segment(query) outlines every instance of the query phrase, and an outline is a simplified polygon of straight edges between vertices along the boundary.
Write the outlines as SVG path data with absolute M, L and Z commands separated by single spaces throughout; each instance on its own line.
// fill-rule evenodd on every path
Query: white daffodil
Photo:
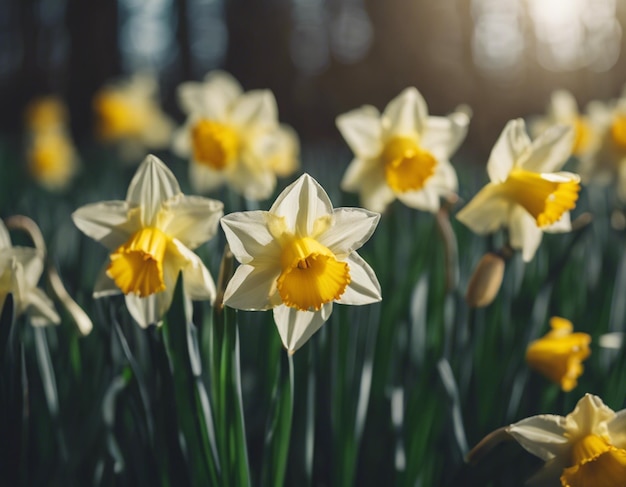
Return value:
M 278 123 L 276 101 L 270 90 L 255 90 L 244 93 L 238 82 L 225 72 L 217 71 L 208 74 L 203 82 L 188 82 L 181 85 L 178 91 L 180 106 L 188 116 L 186 123 L 174 136 L 173 151 L 181 157 L 190 158 L 190 181 L 195 191 L 208 192 L 226 183 L 239 193 L 252 200 L 261 200 L 270 197 L 276 185 L 276 176 L 286 176 L 298 169 L 299 142 L 295 132 L 290 128 Z
M 560 483 L 561 487 L 616 487 L 626 485 L 626 410 L 615 412 L 605 405 L 599 397 L 587 394 L 578 403 L 574 411 L 564 417 L 555 415 L 539 415 L 525 419 L 508 427 L 507 431 L 523 448 L 546 462 L 544 466 L 529 482 L 535 485 L 556 486 Z
M 574 132 L 572 151 L 573 155 L 584 158 L 597 147 L 598 139 L 594 125 L 589 117 L 580 113 L 577 102 L 572 93 L 566 90 L 558 90 L 552 93 L 545 116 L 534 119 L 530 125 L 530 132 L 533 137 L 538 137 L 542 132 L 555 125 L 563 125 L 570 126 Z
M 338 128 L 355 155 L 343 178 L 341 186 L 345 191 L 359 192 L 362 204 L 372 211 L 382 212 L 396 198 L 409 207 L 436 213 L 440 205 L 440 196 L 446 196 L 456 192 L 458 183 L 456 173 L 448 160 L 466 136 L 469 120 L 468 114 L 458 111 L 446 117 L 429 117 L 426 103 L 416 88 L 407 88 L 397 97 L 389 103 L 382 114 L 374 106 L 365 106 L 339 116 L 336 121 Z
M 379 220 L 379 215 L 359 208 L 333 208 L 328 196 L 319 184 L 306 173 L 281 193 L 269 211 L 250 211 L 229 214 L 220 220 L 234 256 L 241 263 L 225 290 L 224 303 L 231 307 L 247 310 L 264 310 L 273 308 L 275 322 L 284 345 L 291 354 L 301 346 L 328 320 L 334 303 L 359 305 L 376 302 L 381 299 L 380 286 L 372 269 L 356 252 L 371 236 Z
M 147 73 L 141 73 L 108 85 L 99 90 L 96 94 L 93 101 L 93 107 L 96 114 L 96 134 L 102 141 L 117 144 L 125 158 L 130 161 L 136 160 L 144 155 L 146 149 L 162 149 L 169 145 L 174 126 L 173 122 L 162 110 L 158 102 L 158 87 L 157 80 L 151 75 Z
M 543 232 L 565 232 L 571 230 L 569 210 L 574 208 L 580 191 L 579 176 L 568 172 L 554 172 L 564 165 L 571 153 L 573 132 L 569 126 L 552 126 L 532 142 L 526 133 L 524 121 L 516 118 L 507 124 L 492 150 L 487 166 L 490 181 L 457 215 L 458 219 L 478 234 L 492 233 L 503 227 L 508 227 L 511 247 L 521 249 L 524 262 L 532 259 L 541 241 Z
M 14 312 L 16 316 L 26 313 L 34 326 L 41 326 L 60 323 L 60 318 L 55 310 L 52 302 L 42 290 L 36 287 L 44 269 L 44 262 L 43 255 L 37 249 L 29 247 L 12 246 L 9 234 L 4 224 L 0 219 L 0 310 L 3 308 L 7 295 L 12 294 L 14 305 Z
M 202 197 L 182 195 L 174 174 L 155 156 L 149 155 L 140 166 L 130 184 L 125 201 L 110 201 L 86 205 L 75 211 L 72 216 L 75 224 L 82 232 L 100 242 L 111 251 L 110 262 L 99 278 L 94 291 L 95 298 L 124 292 L 127 306 L 134 319 L 143 327 L 159 322 L 171 303 L 179 270 L 182 274 L 185 295 L 194 300 L 213 300 L 215 296 L 215 286 L 211 275 L 198 256 L 191 251 L 215 235 L 219 218 L 223 215 L 221 202 Z

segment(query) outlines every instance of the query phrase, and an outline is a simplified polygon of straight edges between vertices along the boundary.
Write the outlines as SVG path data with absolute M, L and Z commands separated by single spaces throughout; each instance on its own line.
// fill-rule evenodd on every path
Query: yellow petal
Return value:
M 140 230 L 131 236 L 129 240 L 118 248 L 110 257 L 111 261 L 107 269 L 107 275 L 111 277 L 124 294 L 134 293 L 138 296 L 143 297 L 165 290 L 165 285 L 163 271 L 163 262 L 169 239 L 164 233 L 155 228 L 148 227 Z
M 580 192 L 579 177 L 575 175 L 551 174 L 544 174 L 515 169 L 509 175 L 506 181 L 501 185 L 501 189 L 508 198 L 524 207 L 535 219 L 538 227 L 546 227 L 558 221 L 564 213 L 574 208 Z
M 282 272 L 277 280 L 277 289 L 282 300 L 285 305 L 304 311 L 312 309 L 318 310 L 325 304 L 339 299 L 350 282 L 350 275 L 348 263 L 338 261 L 330 250 L 312 238 L 306 237 L 304 238 L 293 238 L 284 245 L 281 257 Z
M 588 435 L 577 441 L 572 448 L 572 456 L 573 466 L 564 469 L 560 480 L 563 487 L 620 487 L 626 485 L 626 450 L 619 449 L 611 445 L 604 439 L 597 435 Z
M 200 119 L 191 129 L 192 148 L 194 159 L 198 162 L 215 170 L 223 170 L 236 158 L 239 148 L 239 141 L 236 133 L 230 126 L 213 121 L 204 119 Z
M 128 137 L 136 137 L 140 135 L 148 123 L 148 112 L 144 103 L 137 99 L 127 96 L 112 89 L 105 89 L 96 95 L 93 105 L 98 119 L 96 129 L 99 137 L 105 140 L 115 140 Z
M 437 163 L 437 161 L 431 153 L 421 148 L 413 139 L 406 137 L 394 137 L 388 141 L 383 150 L 381 156 L 385 169 L 385 176 L 388 184 L 395 192 L 400 193 L 419 190 L 423 188 L 427 180 L 434 174 Z

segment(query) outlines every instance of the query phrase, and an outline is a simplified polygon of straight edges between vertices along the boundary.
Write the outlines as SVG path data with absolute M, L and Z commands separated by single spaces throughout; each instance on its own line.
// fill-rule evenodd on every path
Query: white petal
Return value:
M 232 171 L 226 173 L 226 177 L 230 186 L 238 193 L 243 195 L 246 198 L 255 201 L 263 200 L 269 198 L 275 189 L 276 183 L 276 176 L 271 167 L 267 166 L 266 162 L 255 158 L 251 158 L 246 160 L 242 160 L 239 164 L 235 165 Z
M 409 207 L 428 212 L 435 213 L 440 209 L 440 197 L 437 191 L 432 188 L 426 187 L 417 191 L 410 191 L 403 193 L 397 193 L 396 196 L 402 203 Z
M 491 182 L 500 183 L 505 181 L 517 160 L 525 151 L 529 150 L 531 143 L 525 129 L 525 125 L 523 119 L 515 119 L 509 121 L 503 130 L 492 150 L 487 165 L 487 170 Z
M 527 159 L 520 161 L 520 167 L 529 171 L 541 173 L 551 173 L 560 169 L 567 161 L 571 155 L 574 141 L 574 132 L 571 126 L 561 125 L 556 125 L 547 129 L 538 136 L 532 143 L 531 151 Z
M 196 196 L 187 196 L 180 194 L 165 203 L 159 221 L 159 228 L 168 235 L 178 240 L 184 245 L 192 250 L 214 237 L 216 233 L 219 220 L 223 214 L 223 203 L 217 200 Z
M 130 203 L 140 207 L 140 217 L 143 226 L 154 226 L 156 217 L 163 203 L 181 192 L 179 185 L 174 175 L 168 167 L 159 159 L 152 155 L 148 155 L 139 167 L 129 186 L 126 199 Z
M 173 240 L 173 244 L 177 247 L 178 251 L 185 261 L 185 265 L 181 269 L 185 293 L 191 300 L 205 300 L 214 301 L 216 293 L 215 285 L 212 277 L 200 257 L 177 240 Z M 170 273 L 175 275 L 178 269 L 175 267 L 170 270 Z M 170 261 L 166 258 L 164 266 L 170 265 Z
M 560 456 L 547 461 L 542 468 L 533 475 L 526 481 L 526 485 L 534 487 L 554 487 L 560 485 L 560 477 L 564 469 L 570 466 L 571 462 L 568 455 Z
M 378 160 L 368 160 L 354 159 L 348 168 L 341 183 L 341 188 L 345 191 L 359 191 L 362 205 L 369 210 L 377 212 L 383 212 L 390 203 L 395 200 L 396 196 L 386 183 L 384 172 L 384 168 L 378 163 Z
M 200 113 L 204 116 L 216 120 L 224 120 L 227 116 L 230 107 L 235 100 L 241 95 L 242 91 L 240 86 L 237 81 L 228 74 L 224 72 L 212 72 L 207 75 L 204 83 L 194 82 L 187 82 L 180 85 L 177 91 L 178 101 L 181 108 L 186 114 L 195 113 Z
M 348 112 L 337 117 L 336 122 L 337 127 L 349 146 L 353 153 L 359 157 L 366 158 L 370 158 L 377 157 L 382 150 L 382 128 L 380 116 L 380 112 L 373 106 L 365 106 Z
M 507 431 L 526 450 L 545 461 L 549 460 L 560 455 L 569 448 L 568 440 L 565 436 L 564 418 L 556 415 L 538 415 L 520 421 L 507 427 Z
M 240 263 L 245 264 L 249 263 L 254 259 L 279 262 L 280 258 L 281 247 L 268 230 L 267 223 L 270 216 L 267 212 L 258 210 L 254 211 L 238 212 L 229 214 L 223 217 L 220 222 L 223 229 L 232 252 L 235 257 Z
M 414 136 L 422 133 L 428 116 L 427 106 L 422 96 L 415 87 L 405 88 L 405 90 L 388 104 L 383 113 L 383 120 L 385 131 L 387 136 L 394 136 L 403 135 Z
M 535 218 L 531 215 L 522 207 L 518 205 L 514 205 L 510 215 L 509 227 L 510 229 L 510 243 L 513 249 L 521 249 L 524 262 L 528 262 L 532 260 L 541 242 L 543 234 L 542 229 L 537 226 Z
M 122 292 L 117 286 L 113 280 L 108 276 L 106 271 L 108 267 L 108 261 L 103 267 L 99 273 L 94 286 L 93 294 L 93 298 L 97 299 L 110 296 L 121 294 Z
M 50 298 L 40 289 L 36 288 L 33 288 L 29 290 L 26 298 L 28 303 L 27 311 L 29 315 L 32 326 L 45 326 L 51 324 L 59 324 L 61 320 L 54 307 L 54 305 Z
M 12 247 L 3 253 L 10 259 L 14 259 L 18 262 L 22 269 L 22 274 L 26 288 L 35 288 L 37 285 L 43 272 L 44 266 L 44 259 L 42 254 L 37 249 L 30 247 Z
M 190 132 L 192 127 L 191 117 L 184 125 L 176 130 L 173 135 L 172 140 L 172 152 L 179 157 L 184 158 L 188 158 L 192 152 L 192 147 L 191 136 Z
M 424 130 L 419 144 L 425 149 L 431 152 L 439 159 L 447 159 L 453 154 L 464 139 L 466 135 L 469 123 L 469 118 L 464 112 L 456 112 L 446 117 L 435 117 L 431 116 L 427 118 Z
M 312 234 L 315 222 L 318 218 L 332 215 L 333 210 L 331 201 L 324 190 L 315 179 L 305 173 L 283 191 L 277 198 L 269 211 L 275 215 L 285 217 L 288 230 L 294 231 L 299 236 L 307 236 Z
M 250 151 L 258 161 L 255 163 L 265 166 L 278 176 L 288 176 L 297 170 L 299 166 L 299 158 L 300 146 L 297 134 L 291 127 L 284 125 L 280 125 L 274 130 L 267 130 L 249 142 L 248 147 Z
M 384 173 L 382 167 L 377 159 L 364 159 L 356 157 L 352 160 L 345 172 L 340 185 L 344 191 L 353 192 L 359 191 L 363 184 L 372 177 L 384 178 Z
M 223 171 L 214 171 L 207 166 L 196 161 L 191 160 L 189 164 L 189 181 L 194 192 L 203 193 L 209 192 L 223 185 L 225 180 L 225 176 Z
M 277 125 L 277 107 L 275 98 L 271 91 L 267 90 L 252 90 L 242 95 L 235 103 L 230 114 L 231 120 L 236 126 L 252 129 L 261 126 L 268 126 Z
M 130 236 L 136 230 L 135 225 L 139 226 L 139 221 L 133 222 L 129 220 L 129 213 L 130 207 L 128 203 L 124 201 L 109 201 L 99 203 L 89 204 L 82 207 L 73 212 L 72 217 L 74 223 L 83 233 L 97 241 L 101 242 L 107 249 L 115 249 L 127 241 Z
M 126 305 L 132 317 L 143 329 L 153 324 L 159 324 L 172 302 L 178 275 L 178 271 L 171 272 L 175 270 L 169 266 L 164 266 L 164 279 L 166 288 L 163 292 L 156 293 L 146 297 L 139 297 L 131 293 L 125 296 Z
M 609 432 L 612 444 L 619 448 L 626 449 L 626 409 L 614 413 L 616 415 L 607 423 L 607 427 Z
M 362 305 L 377 302 L 382 299 L 381 287 L 373 270 L 355 251 L 345 261 L 349 266 L 351 282 L 341 296 L 336 302 L 340 304 L 357 305 Z
M 252 266 L 250 265 L 242 265 L 237 268 L 235 273 L 229 282 L 224 294 L 224 303 L 230 307 L 238 309 L 249 310 L 265 310 L 272 307 L 271 298 L 276 293 L 276 280 L 280 272 L 279 266 L 265 265 Z
M 476 233 L 482 235 L 495 232 L 502 227 L 508 225 L 510 209 L 510 203 L 500 195 L 497 184 L 489 183 L 466 205 L 456 214 L 456 218 Z
M 603 403 L 601 397 L 586 393 L 578 402 L 575 408 L 565 419 L 565 425 L 571 434 L 589 434 L 606 435 L 608 431 L 607 423 L 615 417 L 615 412 Z
M 578 105 L 576 100 L 570 92 L 566 90 L 557 90 L 552 93 L 550 101 L 549 109 L 548 109 L 554 121 L 566 123 L 574 121 L 579 114 Z
M 11 246 L 11 242 L 9 234 L 7 229 L 2 220 L 1 218 L 0 220 L 0 251 L 1 249 L 10 248 Z
M 458 181 L 456 172 L 447 159 L 442 159 L 438 161 L 435 172 L 431 178 L 426 181 L 425 187 L 435 189 L 439 195 L 446 196 L 455 193 L 458 189 Z
M 332 312 L 332 303 L 326 303 L 320 311 L 313 312 L 309 311 L 302 311 L 283 305 L 274 308 L 274 319 L 276 324 L 284 346 L 291 354 L 302 346 L 327 320 Z
M 327 231 L 317 236 L 317 240 L 332 251 L 336 255 L 346 255 L 359 248 L 370 238 L 377 226 L 380 219 L 380 214 L 357 208 L 336 208 L 333 213 L 333 224 Z

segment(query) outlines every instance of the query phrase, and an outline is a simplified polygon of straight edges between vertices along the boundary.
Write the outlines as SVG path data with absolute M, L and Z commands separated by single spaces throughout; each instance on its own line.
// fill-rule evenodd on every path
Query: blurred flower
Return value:
M 146 73 L 141 73 L 101 88 L 94 96 L 93 105 L 96 115 L 96 132 L 98 137 L 105 142 L 117 144 L 121 151 L 124 158 L 132 161 L 144 156 L 146 149 L 162 149 L 169 145 L 174 124 L 160 107 L 158 101 L 158 87 L 157 80 L 152 76 Z
M 3 222 L 0 219 L 0 310 L 3 308 L 7 295 L 12 293 L 16 316 L 26 313 L 34 326 L 42 326 L 60 323 L 60 318 L 55 310 L 52 302 L 44 292 L 36 286 L 42 274 L 44 266 L 43 254 L 34 248 L 28 247 L 12 246 L 9 234 Z
M 505 269 L 505 261 L 502 256 L 492 252 L 487 252 L 481 259 L 477 265 L 469 281 L 465 298 L 468 305 L 473 308 L 478 307 L 485 307 L 492 303 L 499 291 L 502 283 Z
M 591 121 L 588 117 L 580 113 L 578 107 L 576 100 L 570 92 L 565 90 L 558 90 L 552 93 L 545 117 L 535 119 L 530 125 L 530 131 L 533 137 L 538 137 L 542 132 L 555 125 L 564 125 L 572 127 L 574 134 L 572 150 L 573 155 L 580 157 L 585 155 L 594 150 L 597 145 L 597 136 L 595 128 Z
M 66 127 L 68 120 L 68 116 L 67 109 L 64 103 L 60 98 L 51 95 L 36 98 L 30 101 L 27 106 L 24 113 L 24 122 L 27 130 L 38 132 L 61 129 Z
M 67 108 L 60 98 L 53 96 L 47 96 L 34 99 L 28 104 L 24 116 L 26 133 L 26 154 L 27 168 L 30 175 L 38 184 L 50 191 L 60 191 L 65 189 L 70 183 L 79 168 L 77 153 L 69 133 Z
M 370 210 L 382 212 L 396 197 L 409 207 L 436 213 L 440 204 L 440 197 L 456 192 L 458 183 L 455 171 L 449 162 L 449 158 L 465 138 L 470 117 L 460 110 L 446 117 L 429 117 L 426 103 L 416 88 L 407 88 L 397 97 L 389 103 L 382 114 L 372 106 L 364 106 L 339 116 L 336 121 L 338 128 L 355 155 L 342 180 L 341 187 L 346 191 L 359 192 L 362 204 Z
M 216 232 L 218 220 L 222 215 L 222 203 L 206 198 L 183 195 L 172 172 L 155 156 L 149 155 L 138 169 L 128 189 L 126 201 L 110 201 L 86 205 L 75 211 L 72 216 L 77 227 L 87 235 L 99 241 L 111 251 L 109 264 L 101 274 L 95 287 L 94 294 L 96 298 L 124 292 L 127 306 L 134 319 L 143 327 L 158 322 L 170 306 L 179 270 L 182 274 L 185 295 L 194 300 L 213 300 L 215 296 L 215 287 L 212 277 L 200 259 L 192 250 L 213 237 Z
M 530 343 L 526 352 L 526 360 L 530 367 L 539 372 L 553 382 L 559 384 L 562 390 L 567 392 L 576 387 L 578 378 L 583 371 L 582 361 L 586 359 L 590 353 L 589 345 L 592 337 L 585 333 L 572 333 L 573 329 L 572 323 L 566 319 L 558 317 L 552 317 L 550 321 L 551 331 L 541 338 Z
M 62 190 L 67 187 L 79 168 L 77 154 L 69 135 L 63 130 L 52 130 L 41 132 L 33 132 L 28 139 L 27 158 L 27 166 L 29 173 L 36 182 L 50 191 Z
M 553 126 L 531 142 L 526 133 L 523 119 L 515 119 L 507 124 L 492 150 L 487 166 L 490 181 L 457 215 L 458 219 L 478 234 L 492 233 L 503 227 L 508 227 L 511 247 L 522 250 L 523 259 L 527 262 L 532 259 L 541 241 L 543 232 L 566 232 L 571 230 L 569 210 L 574 208 L 580 191 L 579 176 L 568 172 L 554 172 L 563 166 L 571 153 L 573 132 L 568 126 Z
M 303 345 L 328 319 L 334 303 L 359 305 L 381 301 L 380 286 L 372 269 L 356 252 L 371 236 L 379 220 L 379 215 L 359 208 L 333 208 L 327 195 L 319 184 L 306 173 L 281 193 L 269 211 L 255 211 L 232 213 L 222 218 L 221 223 L 234 256 L 241 263 L 226 289 L 224 299 L 226 305 L 243 310 L 264 310 L 273 308 L 275 322 L 284 345 L 291 354 Z
M 186 123 L 174 136 L 173 151 L 181 157 L 190 158 L 190 181 L 195 191 L 204 192 L 213 190 L 226 182 L 237 192 L 252 200 L 260 200 L 270 197 L 276 185 L 276 176 L 288 176 L 298 168 L 299 142 L 293 129 L 278 123 L 276 101 L 270 90 L 255 90 L 244 93 L 237 81 L 225 72 L 217 71 L 208 74 L 203 82 L 188 82 L 181 85 L 178 91 L 179 100 L 182 110 L 189 115 Z
M 614 487 L 623 486 L 626 478 L 626 409 L 616 413 L 604 404 L 600 398 L 587 393 L 578 403 L 574 411 L 565 417 L 554 415 L 540 415 L 531 417 L 509 426 L 507 431 L 523 448 L 546 462 L 543 468 L 529 480 L 529 484 L 556 485 L 560 484 L 564 487 L 581 487 L 585 486 L 604 487 Z

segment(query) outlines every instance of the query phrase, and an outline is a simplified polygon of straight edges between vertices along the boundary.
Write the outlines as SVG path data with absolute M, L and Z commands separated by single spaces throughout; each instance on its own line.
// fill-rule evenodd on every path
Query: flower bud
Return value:
M 465 298 L 468 305 L 473 308 L 488 306 L 495 298 L 500 288 L 503 278 L 505 266 L 505 261 L 503 257 L 495 253 L 489 252 L 482 257 L 475 269 L 470 279 Z

